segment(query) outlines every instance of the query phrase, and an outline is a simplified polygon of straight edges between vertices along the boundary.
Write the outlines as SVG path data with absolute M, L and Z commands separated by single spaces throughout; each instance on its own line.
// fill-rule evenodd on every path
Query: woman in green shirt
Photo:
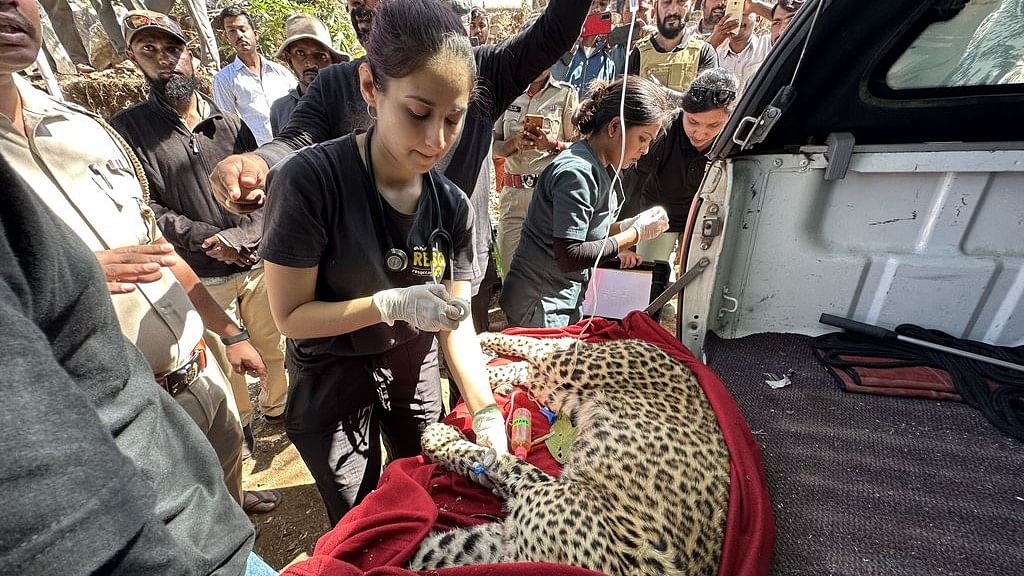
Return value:
M 663 89 L 649 80 L 631 76 L 610 84 L 600 81 L 592 83 L 588 98 L 582 102 L 573 121 L 584 138 L 560 154 L 540 175 L 523 228 L 520 242 L 502 290 L 501 305 L 511 326 L 558 327 L 577 322 L 581 317 L 582 302 L 593 267 L 603 260 L 619 255 L 625 268 L 635 266 L 641 259 L 628 249 L 640 241 L 654 238 L 668 227 L 667 214 L 658 206 L 625 221 L 615 222 L 621 202 L 621 188 L 611 194 L 614 172 L 633 165 L 662 133 L 674 110 Z

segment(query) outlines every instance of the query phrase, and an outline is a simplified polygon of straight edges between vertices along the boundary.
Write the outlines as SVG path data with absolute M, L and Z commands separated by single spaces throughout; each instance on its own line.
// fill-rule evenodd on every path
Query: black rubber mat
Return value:
M 772 569 L 774 575 L 1024 576 L 1024 445 L 994 429 L 978 411 L 959 403 L 842 393 L 812 355 L 808 337 L 788 334 L 759 334 L 731 341 L 709 336 L 706 345 L 707 361 L 730 389 L 763 449 L 765 469 L 776 518 L 777 541 Z M 764 372 L 779 374 L 793 370 L 789 387 L 773 390 L 765 382 Z

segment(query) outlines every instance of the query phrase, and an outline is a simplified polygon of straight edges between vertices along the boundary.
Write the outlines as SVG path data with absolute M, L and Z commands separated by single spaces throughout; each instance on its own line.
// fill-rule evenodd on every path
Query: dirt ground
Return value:
M 283 424 L 267 424 L 261 420 L 253 423 L 257 446 L 252 458 L 243 463 L 243 485 L 246 490 L 278 489 L 284 496 L 280 505 L 272 512 L 265 514 L 256 514 L 250 517 L 259 525 L 260 533 L 255 544 L 255 551 L 274 568 L 279 570 L 291 563 L 305 558 L 312 554 L 313 548 L 318 538 L 329 530 L 329 524 L 321 499 L 310 475 L 293 445 L 288 441 Z

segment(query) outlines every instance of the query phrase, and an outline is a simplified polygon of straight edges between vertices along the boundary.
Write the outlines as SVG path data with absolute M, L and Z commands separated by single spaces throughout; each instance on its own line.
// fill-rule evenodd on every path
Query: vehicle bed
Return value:
M 763 450 L 764 466 L 775 517 L 777 537 L 771 574 L 920 576 L 925 575 L 1018 575 L 1024 572 L 1024 445 L 996 430 L 977 410 L 957 402 L 875 396 L 842 392 L 812 354 L 809 337 L 793 334 L 758 334 L 728 341 L 711 334 L 705 343 L 708 362 L 731 392 Z M 771 390 L 763 373 L 780 374 L 794 369 L 791 386 Z

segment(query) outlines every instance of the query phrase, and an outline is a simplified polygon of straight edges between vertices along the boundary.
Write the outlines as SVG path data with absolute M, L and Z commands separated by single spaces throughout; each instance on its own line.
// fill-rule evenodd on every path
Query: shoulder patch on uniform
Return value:
M 514 112 L 520 112 L 522 111 L 522 107 L 518 105 L 512 104 L 507 108 L 507 111 Z

